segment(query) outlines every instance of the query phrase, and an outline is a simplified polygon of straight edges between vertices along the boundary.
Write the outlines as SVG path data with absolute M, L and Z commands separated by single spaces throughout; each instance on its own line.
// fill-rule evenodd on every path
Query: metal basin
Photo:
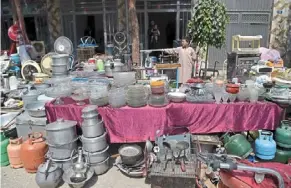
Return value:
M 45 103 L 47 102 L 43 101 L 38 101 L 36 102 L 30 103 L 25 106 L 27 111 L 28 111 L 28 114 L 33 117 L 44 117 L 46 116 L 45 109 Z
M 110 157 L 109 157 L 104 161 L 99 163 L 93 164 L 90 165 L 90 168 L 92 171 L 93 169 L 96 175 L 101 175 L 105 173 L 109 170 L 110 166 Z
M 71 187 L 76 188 L 82 188 L 86 183 L 89 179 L 91 179 L 94 174 L 94 171 L 91 169 L 89 169 L 86 175 L 87 179 L 82 182 L 76 183 L 71 182 L 70 178 L 75 175 L 75 173 L 72 167 L 69 168 L 65 171 L 64 172 L 62 177 L 64 181 L 65 182 L 71 186 Z

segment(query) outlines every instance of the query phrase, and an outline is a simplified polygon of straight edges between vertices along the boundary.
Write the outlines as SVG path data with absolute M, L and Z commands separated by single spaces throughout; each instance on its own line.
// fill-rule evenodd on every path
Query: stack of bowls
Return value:
M 113 74 L 114 82 L 114 86 L 119 87 L 124 87 L 134 84 L 136 81 L 135 76 L 136 72 L 114 72 Z
M 108 96 L 108 86 L 104 84 L 96 85 L 90 85 L 89 83 L 89 100 L 90 104 L 99 106 L 103 106 L 107 105 L 109 101 Z
M 76 133 L 76 126 L 77 122 L 76 121 L 72 121 L 60 119 L 56 120 L 58 121 L 46 125 L 46 140 L 49 147 L 48 155 L 58 166 L 64 170 L 66 170 L 69 166 L 70 161 L 71 163 L 71 158 L 75 160 L 77 158 L 72 155 L 77 148 L 77 143 L 78 137 Z
M 130 85 L 132 86 L 128 86 L 128 89 L 126 95 L 126 99 L 128 106 L 133 107 L 140 107 L 145 106 L 147 105 L 147 101 L 148 95 L 147 97 L 147 92 L 146 88 L 142 85 Z
M 111 107 L 115 108 L 119 108 L 126 105 L 126 101 L 125 92 L 124 88 L 118 88 L 114 89 L 111 89 L 109 92 L 108 96 L 109 100 L 109 105 L 110 103 Z
M 158 81 L 151 81 L 150 83 L 151 91 L 151 95 L 149 101 L 149 105 L 155 107 L 160 107 L 165 106 L 169 104 L 169 102 L 166 95 L 165 94 L 165 82 L 160 80 L 156 80 Z
M 82 116 L 83 120 L 82 125 L 82 130 L 83 134 L 81 138 L 81 139 L 83 146 L 84 153 L 87 157 L 90 165 L 97 175 L 99 175 L 105 173 L 109 168 L 109 154 L 108 152 L 109 146 L 106 138 L 107 134 L 105 130 L 102 118 L 100 118 L 95 105 L 89 105 L 82 110 Z
M 64 54 L 56 54 L 51 56 L 52 60 L 51 68 L 52 70 L 52 77 L 67 77 L 68 75 L 69 56 L 70 55 Z

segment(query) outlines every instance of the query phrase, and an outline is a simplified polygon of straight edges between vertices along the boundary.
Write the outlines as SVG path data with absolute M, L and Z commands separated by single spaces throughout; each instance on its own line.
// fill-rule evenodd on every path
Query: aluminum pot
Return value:
M 25 107 L 28 112 L 29 115 L 33 117 L 44 117 L 46 116 L 45 109 L 45 103 L 47 102 L 43 101 L 35 101 L 37 102 L 33 102 L 26 105 Z
M 97 106 L 95 105 L 89 105 L 83 109 L 82 112 L 82 117 L 86 118 L 95 117 L 97 114 L 98 116 Z
M 75 140 L 77 140 L 76 127 L 77 122 L 75 121 L 71 121 L 62 119 L 58 119 L 58 120 L 54 122 L 47 125 L 46 126 L 47 140 L 48 144 L 53 145 L 62 145 L 70 143 Z
M 55 54 L 57 55 L 53 55 L 51 56 L 52 60 L 52 65 L 66 65 L 66 67 L 69 63 L 69 58 L 70 58 L 68 54 Z
M 64 73 L 62 74 L 67 73 L 68 69 L 67 71 L 67 65 L 63 64 L 65 65 L 54 65 L 50 66 L 52 67 L 52 73 Z
M 88 152 L 84 152 L 84 155 L 88 157 L 87 158 L 89 159 L 89 164 L 94 164 L 99 163 L 106 160 L 109 156 L 109 155 L 108 151 L 109 147 L 108 145 L 104 150 L 97 152 L 92 153 Z
M 104 150 L 108 145 L 107 142 L 106 135 L 107 137 L 107 132 L 104 132 L 104 134 L 98 137 L 92 138 L 87 138 L 82 135 L 81 139 L 81 143 L 82 141 L 84 151 L 91 152 L 96 152 Z
M 65 159 L 57 159 L 51 158 L 52 161 L 60 168 L 64 171 L 65 171 L 72 165 L 72 161 L 73 163 L 77 162 L 78 155 L 76 155 L 72 157 L 72 160 L 71 158 Z
M 30 90 L 28 93 L 22 96 L 22 100 L 24 104 L 23 105 L 25 108 L 25 105 L 35 101 L 37 101 L 38 97 L 40 94 L 40 92 L 35 90 Z
M 43 93 L 44 93 L 46 89 L 50 87 L 50 84 L 42 83 L 40 84 L 34 84 L 33 86 L 38 92 Z
M 126 165 L 134 165 L 142 159 L 143 155 L 142 148 L 139 146 L 135 144 L 130 145 L 126 144 L 124 145 L 123 145 L 118 149 L 118 153 L 119 153 L 122 160 L 122 163 Z
M 97 175 L 101 175 L 105 173 L 109 170 L 110 166 L 110 157 L 107 158 L 107 159 L 102 162 L 93 164 L 90 165 L 90 169 L 94 170 L 95 174 Z
M 83 118 L 82 126 L 84 124 L 85 125 L 89 125 L 87 126 L 94 125 L 95 125 L 102 121 L 102 119 L 100 120 L 99 118 L 93 117 L 95 118 Z
M 76 138 L 76 139 L 66 144 L 60 145 L 52 145 L 48 143 L 49 149 L 49 153 L 51 157 L 51 158 L 56 159 L 70 159 L 72 152 L 73 151 L 77 149 L 77 142 L 78 138 Z
M 90 120 L 91 119 L 87 119 L 84 124 L 84 122 L 83 122 L 81 127 L 82 129 L 83 136 L 87 138 L 93 138 L 97 137 L 101 135 L 105 132 L 103 121 L 103 120 L 99 122 L 94 118 L 96 120 L 93 120 L 98 122 L 94 124 L 89 124 Z M 89 122 L 88 123 L 88 124 L 85 123 Z

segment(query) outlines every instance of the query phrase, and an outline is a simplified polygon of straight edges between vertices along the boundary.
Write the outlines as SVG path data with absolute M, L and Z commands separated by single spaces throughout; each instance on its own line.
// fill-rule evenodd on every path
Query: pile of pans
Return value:
M 51 68 L 52 70 L 52 76 L 53 78 L 58 77 L 58 78 L 62 77 L 66 77 L 68 76 L 68 72 L 69 58 L 70 58 L 68 54 L 56 54 L 51 56 L 52 60 Z
M 83 134 L 81 138 L 81 139 L 83 146 L 84 154 L 87 156 L 91 169 L 94 170 L 96 175 L 100 175 L 106 173 L 109 168 L 109 155 L 108 151 L 109 147 L 106 136 L 107 136 L 107 132 L 105 130 L 102 118 L 101 118 L 96 109 L 98 107 L 94 105 L 89 105 L 82 110 L 82 115 L 83 121 L 81 126 Z

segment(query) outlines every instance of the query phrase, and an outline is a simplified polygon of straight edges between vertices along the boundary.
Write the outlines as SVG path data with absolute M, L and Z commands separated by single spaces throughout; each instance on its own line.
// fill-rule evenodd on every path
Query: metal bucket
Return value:
M 105 132 L 103 121 L 103 120 L 99 122 L 97 121 L 99 120 L 94 120 L 98 123 L 92 124 L 87 124 L 83 122 L 81 127 L 82 129 L 83 136 L 87 138 L 93 138 L 97 137 L 101 135 Z M 89 121 L 88 119 L 86 122 Z
M 81 141 L 83 145 L 83 150 L 89 152 L 96 152 L 104 150 L 107 146 L 108 146 L 106 137 L 107 133 L 106 131 L 104 134 L 98 137 L 92 138 L 87 138 L 82 135 L 81 140 Z
M 109 148 L 109 146 L 106 146 L 108 147 L 103 150 L 99 152 L 89 153 L 91 152 L 84 152 L 84 155 L 88 156 L 89 162 L 89 164 L 94 164 L 99 163 L 106 160 L 109 156 L 108 150 Z
M 77 142 L 78 138 L 74 140 L 67 144 L 59 145 L 51 145 L 48 143 L 47 143 L 49 147 L 49 152 L 50 156 L 54 159 L 70 159 L 72 152 L 72 151 L 77 149 Z

